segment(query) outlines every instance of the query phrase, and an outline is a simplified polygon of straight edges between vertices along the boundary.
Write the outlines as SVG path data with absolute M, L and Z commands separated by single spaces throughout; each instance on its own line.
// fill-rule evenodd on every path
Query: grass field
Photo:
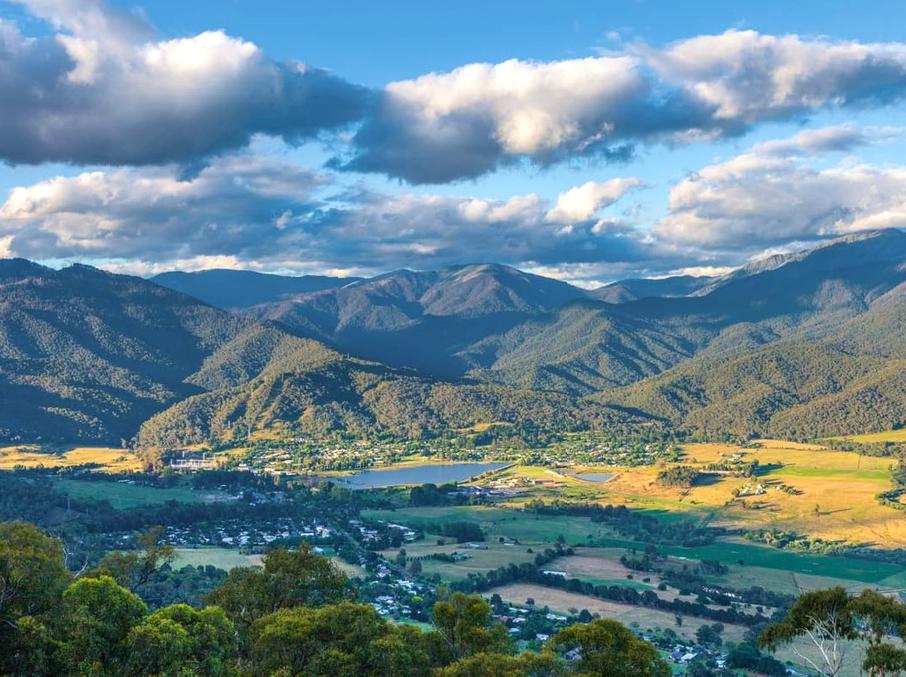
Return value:
M 16 446 L 0 447 L 0 470 L 9 470 L 19 466 L 30 468 L 38 467 L 57 468 L 79 466 L 87 464 L 97 465 L 101 471 L 114 473 L 142 471 L 142 463 L 133 452 L 119 448 L 29 445 Z
M 605 526 L 582 517 L 542 516 L 507 508 L 476 506 L 451 506 L 366 511 L 364 515 L 371 519 L 381 519 L 420 528 L 448 521 L 470 521 L 480 524 L 492 546 L 501 536 L 509 540 L 518 538 L 519 544 L 533 546 L 536 551 L 541 547 L 552 545 L 561 533 L 570 545 L 591 545 L 625 549 L 642 547 L 638 543 L 615 535 Z M 737 539 L 730 539 L 699 547 L 661 546 L 660 550 L 666 554 L 688 560 L 713 559 L 731 565 L 743 562 L 742 568 L 757 568 L 873 584 L 888 587 L 885 580 L 902 576 L 902 569 L 896 565 L 853 558 L 803 554 L 774 548 Z M 434 540 L 425 538 L 429 551 Z M 506 560 L 500 566 L 516 560 Z
M 406 508 L 394 510 L 364 510 L 363 515 L 368 518 L 395 522 L 430 530 L 430 525 L 451 521 L 465 521 L 478 523 L 487 534 L 494 539 L 502 536 L 508 539 L 516 539 L 523 544 L 553 544 L 561 534 L 568 544 L 583 544 L 590 540 L 603 538 L 611 534 L 607 528 L 586 518 L 565 516 L 541 516 L 502 507 L 464 506 L 432 507 Z
M 213 491 L 199 492 L 185 486 L 180 486 L 169 488 L 160 488 L 129 483 L 113 480 L 100 480 L 96 481 L 65 479 L 56 479 L 56 489 L 75 498 L 102 500 L 107 500 L 115 509 L 121 509 L 165 503 L 171 501 L 190 503 L 197 502 L 213 502 L 225 498 L 222 494 Z
M 174 568 L 178 568 L 186 566 L 204 566 L 211 565 L 227 571 L 233 568 L 260 565 L 263 557 L 259 554 L 244 554 L 235 549 L 216 547 L 204 547 L 192 548 L 183 547 L 175 549 Z M 336 557 L 330 557 L 336 567 L 351 577 L 362 577 L 365 573 L 362 568 L 348 563 Z
M 494 542 L 483 543 L 481 549 L 469 549 L 460 544 L 449 543 L 445 545 L 437 545 L 435 536 L 429 536 L 424 541 L 404 545 L 408 557 L 421 558 L 435 553 L 449 555 L 456 552 L 468 555 L 468 559 L 455 562 L 447 562 L 430 559 L 421 559 L 424 574 L 436 574 L 446 581 L 455 581 L 467 578 L 470 573 L 483 573 L 513 563 L 517 564 L 533 561 L 535 555 L 526 551 L 530 548 L 509 543 L 505 544 Z M 393 559 L 399 551 L 395 549 L 381 552 L 383 556 Z
M 891 475 L 894 459 L 862 456 L 855 453 L 829 450 L 821 446 L 763 439 L 756 448 L 741 448 L 725 444 L 691 444 L 683 446 L 684 457 L 680 464 L 697 467 L 704 472 L 708 464 L 721 463 L 738 453 L 745 462 L 758 460 L 760 466 L 759 475 L 753 479 L 713 473 L 690 489 L 662 486 L 656 479 L 661 467 L 613 467 L 605 466 L 573 468 L 561 474 L 549 469 L 515 466 L 501 473 L 504 479 L 519 487 L 522 493 L 511 500 L 523 503 L 533 498 L 583 500 L 626 505 L 633 508 L 649 510 L 663 517 L 708 519 L 715 526 L 773 528 L 805 534 L 824 539 L 884 547 L 906 547 L 906 522 L 899 511 L 879 504 L 875 496 L 893 486 Z M 568 475 L 577 472 L 611 472 L 615 476 L 606 483 L 583 482 Z M 744 493 L 762 484 L 755 494 L 734 499 L 734 490 Z
M 220 569 L 229 570 L 236 567 L 248 566 L 260 564 L 261 555 L 245 555 L 234 549 L 215 547 L 200 547 L 198 548 L 176 548 L 173 566 L 177 568 L 187 566 L 203 566 L 212 565 Z
M 599 613 L 603 617 L 616 619 L 625 624 L 644 630 L 658 628 L 672 628 L 677 634 L 690 639 L 694 638 L 695 631 L 702 625 L 714 622 L 686 616 L 683 620 L 682 626 L 677 626 L 674 614 L 660 610 L 621 604 L 588 596 L 539 585 L 514 583 L 489 590 L 485 595 L 500 594 L 501 598 L 515 604 L 525 604 L 527 599 L 533 599 L 536 606 L 547 606 L 552 610 L 567 614 L 570 609 L 586 609 L 592 613 Z M 744 636 L 745 628 L 737 625 L 725 625 L 724 638 L 730 641 L 739 642 Z
M 843 436 L 834 439 L 848 440 L 860 444 L 867 444 L 889 442 L 906 442 L 906 428 L 901 429 L 858 435 Z

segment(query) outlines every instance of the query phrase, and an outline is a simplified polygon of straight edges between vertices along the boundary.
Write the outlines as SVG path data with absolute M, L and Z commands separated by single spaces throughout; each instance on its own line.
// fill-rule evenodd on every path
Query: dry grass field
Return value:
M 658 472 L 671 465 L 636 467 L 585 466 L 558 473 L 552 470 L 519 466 L 508 469 L 502 476 L 515 484 L 521 481 L 523 493 L 512 502 L 524 502 L 532 498 L 567 498 L 626 505 L 635 508 L 709 519 L 711 524 L 747 528 L 775 528 L 809 535 L 813 537 L 889 547 L 906 547 L 906 523 L 901 512 L 879 504 L 875 495 L 893 487 L 891 471 L 896 461 L 890 458 L 861 456 L 851 452 L 834 451 L 820 446 L 764 439 L 755 447 L 741 448 L 726 444 L 691 444 L 683 446 L 684 458 L 678 464 L 692 466 L 704 472 L 709 464 L 723 463 L 735 457 L 745 462 L 758 461 L 760 468 L 755 478 L 734 477 L 727 473 L 705 473 L 693 488 L 664 487 L 657 481 Z M 575 472 L 613 472 L 613 478 L 606 482 L 588 482 L 569 476 Z M 744 494 L 735 499 L 735 491 Z
M 0 470 L 9 470 L 19 466 L 29 468 L 41 467 L 52 468 L 70 467 L 91 464 L 97 465 L 101 471 L 113 473 L 142 471 L 142 463 L 132 451 L 110 447 L 87 447 L 27 445 L 0 447 Z
M 429 535 L 422 541 L 404 545 L 407 556 L 420 559 L 425 574 L 437 574 L 444 580 L 453 581 L 465 579 L 472 573 L 484 573 L 512 563 L 518 564 L 533 561 L 535 555 L 529 552 L 529 548 L 511 543 L 488 542 L 482 543 L 480 548 L 468 548 L 462 544 L 450 543 L 443 545 L 437 545 L 437 536 Z M 454 562 L 448 562 L 426 558 L 432 554 L 452 555 L 454 553 L 459 553 L 469 558 Z M 380 552 L 385 558 L 394 559 L 399 551 L 397 548 Z
M 902 429 L 856 435 L 844 436 L 835 439 L 843 439 L 862 444 L 867 444 L 889 442 L 906 442 L 906 427 Z
M 644 630 L 658 628 L 672 628 L 677 634 L 690 639 L 694 638 L 695 632 L 701 625 L 710 624 L 714 622 L 685 616 L 681 626 L 677 626 L 674 614 L 654 609 L 621 604 L 588 596 L 539 585 L 514 583 L 492 589 L 485 593 L 486 597 L 496 592 L 505 600 L 515 604 L 525 604 L 528 599 L 533 599 L 536 606 L 547 606 L 552 610 L 567 614 L 570 609 L 586 609 L 593 614 L 598 613 L 603 617 L 615 619 L 627 625 Z M 724 638 L 730 641 L 739 642 L 743 637 L 746 628 L 736 625 L 725 625 Z

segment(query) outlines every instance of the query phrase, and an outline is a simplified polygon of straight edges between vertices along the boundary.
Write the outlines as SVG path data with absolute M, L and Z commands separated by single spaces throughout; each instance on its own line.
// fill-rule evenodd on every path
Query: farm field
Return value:
M 108 501 L 115 509 L 120 509 L 159 504 L 174 501 L 187 503 L 200 502 L 212 502 L 226 499 L 223 494 L 213 491 L 195 491 L 185 485 L 167 488 L 139 485 L 123 481 L 109 480 L 99 480 L 55 479 L 57 490 L 73 497 Z
M 173 564 L 174 569 L 186 566 L 206 566 L 211 565 L 228 571 L 233 568 L 260 564 L 261 555 L 249 555 L 240 553 L 237 549 L 214 547 L 199 547 L 197 548 L 176 548 Z
M 862 578 L 834 577 L 805 573 L 806 563 L 800 569 L 778 568 L 738 564 L 728 558 L 722 561 L 729 571 L 720 575 L 708 575 L 708 580 L 719 586 L 738 589 L 760 587 L 777 592 L 794 595 L 811 590 L 839 586 L 855 591 L 870 588 L 884 590 L 903 588 L 903 576 L 896 567 L 886 568 L 875 576 L 857 572 Z M 567 575 L 601 585 L 629 585 L 638 589 L 654 589 L 661 581 L 656 574 L 640 573 L 624 567 L 618 558 L 627 551 L 620 548 L 577 548 L 575 555 L 557 559 L 549 565 L 550 569 L 566 571 Z M 679 568 L 690 559 L 670 557 L 667 562 Z M 676 595 L 658 591 L 658 595 L 669 599 Z M 880 578 L 883 574 L 892 572 L 891 576 Z M 626 579 L 627 575 L 633 575 L 633 580 Z M 647 583 L 642 582 L 645 577 L 651 580 Z M 836 558 L 827 557 L 822 559 L 832 560 Z
M 583 517 L 537 515 L 510 508 L 477 506 L 452 506 L 448 507 L 416 507 L 393 510 L 370 510 L 363 513 L 367 518 L 384 520 L 424 529 L 448 521 L 466 521 L 478 523 L 486 534 L 488 544 L 492 545 L 502 537 L 508 540 L 518 539 L 519 544 L 538 548 L 552 545 L 562 533 L 567 544 L 575 546 L 594 545 L 603 547 L 585 549 L 589 553 L 642 548 L 641 544 L 613 533 L 608 527 Z M 685 560 L 717 560 L 729 565 L 744 564 L 738 568 L 748 571 L 755 568 L 864 583 L 877 584 L 882 587 L 900 587 L 896 578 L 903 577 L 901 568 L 893 564 L 846 557 L 833 557 L 798 553 L 736 539 L 727 539 L 713 544 L 691 547 L 665 545 L 659 548 L 663 553 Z M 439 547 L 431 544 L 436 536 L 424 540 L 426 552 Z
M 857 435 L 850 435 L 838 437 L 833 439 L 846 440 L 861 444 L 866 444 L 890 442 L 898 442 L 902 443 L 906 442 L 906 427 L 901 429 Z
M 132 451 L 110 447 L 88 447 L 27 445 L 0 447 L 0 470 L 11 470 L 18 466 L 29 468 L 41 467 L 48 468 L 62 468 L 92 464 L 97 465 L 99 470 L 111 473 L 134 472 L 142 470 L 142 463 Z
M 512 563 L 518 564 L 533 561 L 535 556 L 526 546 L 509 543 L 489 542 L 480 544 L 481 548 L 469 548 L 462 544 L 450 543 L 443 545 L 436 545 L 437 536 L 428 535 L 423 541 L 406 544 L 405 549 L 408 557 L 419 559 L 425 574 L 438 574 L 443 580 L 452 581 L 466 579 L 470 573 L 484 573 Z M 458 553 L 469 558 L 455 562 L 448 562 L 425 558 L 432 554 L 452 555 Z M 390 549 L 380 553 L 391 560 L 397 555 L 399 549 Z
M 588 596 L 539 585 L 515 583 L 495 588 L 487 592 L 486 596 L 497 593 L 505 600 L 515 604 L 525 604 L 527 599 L 532 598 L 536 606 L 547 606 L 554 611 L 565 613 L 571 608 L 578 609 L 586 608 L 589 612 L 617 620 L 631 627 L 642 630 L 670 628 L 680 636 L 691 641 L 699 627 L 711 622 L 685 615 L 681 626 L 677 626 L 675 616 L 669 612 L 620 604 Z M 816 660 L 820 660 L 816 649 L 806 640 L 797 640 L 793 645 L 781 648 L 774 655 L 779 660 L 801 665 L 803 662 L 797 651 Z M 863 649 L 855 643 L 844 642 L 846 657 L 839 677 L 854 677 L 861 674 L 860 665 L 863 658 Z M 725 641 L 737 643 L 744 640 L 747 628 L 741 625 L 725 624 L 722 636 Z
M 677 465 L 691 466 L 707 474 L 691 488 L 661 486 L 656 477 L 663 467 L 647 466 L 637 467 L 587 466 L 574 467 L 562 474 L 549 469 L 516 466 L 498 474 L 494 480 L 520 487 L 521 493 L 512 502 L 525 502 L 533 498 L 582 500 L 625 505 L 632 508 L 656 511 L 664 515 L 707 518 L 713 526 L 776 529 L 806 534 L 816 538 L 887 547 L 906 547 L 906 522 L 899 511 L 882 505 L 876 499 L 876 494 L 893 488 L 892 471 L 895 459 L 861 456 L 855 453 L 830 450 L 820 446 L 773 440 L 761 440 L 758 447 L 742 448 L 724 444 L 691 444 L 681 447 L 684 457 Z M 734 455 L 746 463 L 758 461 L 758 476 L 750 478 L 707 472 L 707 465 L 728 461 Z M 590 482 L 577 479 L 571 475 L 589 472 L 614 473 L 608 482 Z
M 683 618 L 682 626 L 677 626 L 674 614 L 660 610 L 621 604 L 589 596 L 534 584 L 513 583 L 488 590 L 485 597 L 497 593 L 505 600 L 515 604 L 525 604 L 527 599 L 533 599 L 536 606 L 548 606 L 551 610 L 567 614 L 570 609 L 586 609 L 592 613 L 599 613 L 603 617 L 616 619 L 627 625 L 644 630 L 658 628 L 671 628 L 679 635 L 689 639 L 694 638 L 695 632 L 699 627 L 714 622 L 687 616 Z M 725 624 L 724 638 L 730 641 L 738 642 L 742 640 L 745 632 L 744 626 Z
M 601 539 L 611 534 L 605 526 L 591 522 L 589 518 L 566 516 L 542 516 L 502 507 L 468 506 L 452 506 L 448 507 L 421 507 L 392 510 L 367 510 L 362 513 L 367 518 L 401 523 L 431 531 L 431 526 L 450 521 L 465 521 L 477 523 L 495 539 L 502 537 L 527 544 L 554 543 L 561 534 L 568 543 L 585 543 L 590 539 Z
M 227 571 L 237 567 L 257 566 L 261 564 L 262 554 L 243 554 L 237 549 L 217 547 L 200 547 L 194 548 L 182 547 L 175 549 L 175 556 L 172 566 L 177 569 L 186 566 L 205 566 L 210 565 Z M 346 562 L 334 556 L 329 557 L 336 567 L 351 577 L 364 576 L 364 570 L 360 567 Z

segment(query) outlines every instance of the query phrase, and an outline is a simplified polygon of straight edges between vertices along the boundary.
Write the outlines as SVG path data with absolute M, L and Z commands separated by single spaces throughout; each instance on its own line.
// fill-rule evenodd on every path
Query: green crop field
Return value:
M 419 528 L 429 527 L 434 524 L 455 521 L 465 521 L 478 523 L 490 538 L 504 537 L 528 544 L 553 543 L 562 535 L 568 544 L 584 544 L 590 539 L 604 538 L 610 534 L 607 528 L 584 517 L 537 515 L 512 509 L 475 506 L 453 506 L 447 507 L 409 508 L 394 510 L 370 510 L 363 513 L 367 518 L 396 522 Z
M 479 548 L 470 548 L 461 544 L 449 543 L 438 545 L 436 536 L 428 536 L 423 541 L 404 545 L 408 557 L 419 558 L 425 574 L 438 574 L 443 580 L 452 581 L 466 579 L 470 573 L 483 573 L 512 563 L 517 564 L 533 561 L 536 554 L 528 552 L 528 548 L 510 543 L 504 544 L 494 541 L 481 543 Z M 454 553 L 459 553 L 469 558 L 460 561 L 452 562 L 440 561 L 426 557 L 433 554 L 451 555 Z M 393 560 L 399 550 L 393 549 L 380 553 Z
M 55 484 L 58 491 L 80 499 L 107 500 L 115 509 L 121 509 L 158 504 L 174 501 L 187 503 L 198 502 L 210 502 L 223 499 L 223 495 L 212 491 L 193 491 L 190 487 L 180 486 L 169 488 L 159 488 L 112 480 L 100 480 L 96 481 L 65 479 L 58 479 Z

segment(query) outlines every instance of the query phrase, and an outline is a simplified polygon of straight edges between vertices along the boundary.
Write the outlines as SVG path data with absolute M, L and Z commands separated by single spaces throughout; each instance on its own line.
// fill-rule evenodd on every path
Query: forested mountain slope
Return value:
M 93 268 L 77 265 L 57 271 L 22 260 L 0 260 L 0 436 L 4 439 L 67 439 L 116 441 L 132 435 L 144 419 L 168 404 L 201 390 L 184 380 L 199 368 L 207 356 L 250 324 L 248 320 L 219 311 L 190 297 L 163 288 L 142 279 L 110 274 Z
M 705 276 L 678 275 L 664 278 L 641 278 L 620 280 L 589 291 L 589 296 L 595 299 L 614 304 L 625 303 L 643 298 L 658 297 L 677 297 L 691 295 L 715 282 L 718 278 Z
M 297 331 L 352 354 L 444 378 L 471 378 L 580 395 L 620 387 L 658 373 L 698 354 L 725 354 L 754 349 L 807 329 L 819 335 L 868 309 L 872 302 L 906 281 L 906 234 L 890 229 L 842 238 L 812 250 L 761 260 L 721 278 L 707 278 L 707 285 L 681 297 L 652 296 L 615 305 L 594 300 L 589 292 L 500 266 L 468 266 L 442 271 L 398 272 L 338 289 L 300 296 L 280 304 L 264 304 L 248 311 L 257 317 L 278 320 Z
M 881 429 L 905 424 L 906 300 L 906 235 L 896 229 L 851 235 L 807 251 L 756 262 L 684 297 L 646 297 L 616 305 L 598 301 L 572 286 L 502 266 L 478 265 L 423 272 L 402 271 L 257 306 L 235 315 L 146 280 L 75 266 L 56 271 L 24 260 L 0 260 L 0 440 L 48 439 L 115 442 L 140 432 L 143 442 L 161 446 L 227 438 L 261 429 L 317 434 L 334 432 L 422 435 L 493 420 L 546 427 L 647 420 L 702 430 L 806 435 Z
M 483 384 L 442 382 L 375 363 L 346 358 L 336 353 L 319 352 L 320 360 L 313 360 L 311 347 L 302 339 L 297 352 L 284 356 L 247 382 L 192 396 L 153 417 L 142 426 L 138 441 L 143 448 L 166 448 L 209 441 L 236 439 L 256 430 L 291 436 L 321 436 L 339 432 L 365 437 L 388 433 L 412 439 L 494 421 L 538 427 L 549 430 L 566 430 L 591 425 L 621 425 L 632 418 L 616 409 L 554 393 Z
M 732 355 L 703 355 L 625 389 L 596 396 L 597 401 L 617 403 L 685 427 L 711 433 L 726 431 L 800 437 L 890 429 L 906 424 L 906 302 L 897 290 L 878 298 L 865 314 L 856 316 L 818 340 L 808 338 L 809 330 L 765 347 Z

